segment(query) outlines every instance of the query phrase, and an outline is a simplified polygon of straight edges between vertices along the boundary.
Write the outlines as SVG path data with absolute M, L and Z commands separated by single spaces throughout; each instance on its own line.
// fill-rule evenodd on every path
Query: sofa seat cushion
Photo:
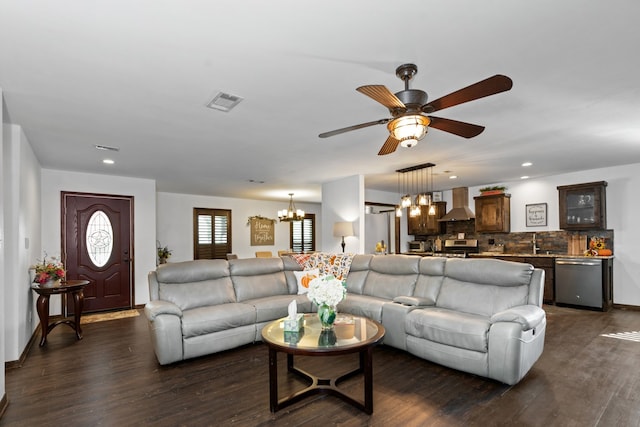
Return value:
M 346 298 L 341 302 L 339 303 L 337 308 L 339 313 L 343 312 L 355 315 L 362 316 L 381 322 L 382 322 L 382 309 L 383 305 L 390 302 L 390 300 L 372 296 L 353 294 L 348 293 Z
M 295 300 L 297 304 L 297 309 L 298 313 L 309 312 L 312 305 L 306 295 L 275 295 L 273 296 L 248 300 L 244 301 L 244 304 L 251 305 L 255 308 L 256 314 L 256 322 L 265 322 L 274 320 L 288 316 L 288 305 Z
M 188 338 L 200 335 L 204 335 L 247 325 L 253 325 L 256 321 L 256 313 L 253 305 L 238 303 L 229 303 L 220 305 L 201 307 L 184 311 L 182 319 L 182 334 L 184 338 Z
M 484 316 L 434 307 L 412 310 L 406 317 L 405 326 L 406 333 L 411 336 L 424 339 L 442 344 L 480 352 L 487 352 L 490 323 L 490 319 Z

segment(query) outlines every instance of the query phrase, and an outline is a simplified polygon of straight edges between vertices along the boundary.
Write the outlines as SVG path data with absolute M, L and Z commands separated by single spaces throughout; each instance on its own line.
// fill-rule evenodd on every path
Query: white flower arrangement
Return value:
M 309 283 L 308 298 L 317 305 L 326 305 L 334 307 L 346 297 L 346 283 L 337 279 L 332 275 L 326 275 L 314 279 Z

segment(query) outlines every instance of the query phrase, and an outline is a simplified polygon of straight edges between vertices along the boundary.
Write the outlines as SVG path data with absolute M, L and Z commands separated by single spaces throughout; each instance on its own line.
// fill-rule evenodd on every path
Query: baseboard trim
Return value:
M 613 308 L 619 309 L 621 310 L 636 311 L 640 311 L 640 306 L 633 305 L 617 304 L 613 304 Z
M 38 323 L 38 326 L 33 332 L 31 337 L 20 356 L 18 360 L 13 361 L 5 362 L 5 370 L 13 369 L 17 368 L 22 367 L 27 357 L 30 350 L 37 340 L 40 332 L 40 327 Z
M 6 393 L 4 393 L 0 402 L 0 420 L 4 414 L 5 413 L 8 406 L 8 399 Z

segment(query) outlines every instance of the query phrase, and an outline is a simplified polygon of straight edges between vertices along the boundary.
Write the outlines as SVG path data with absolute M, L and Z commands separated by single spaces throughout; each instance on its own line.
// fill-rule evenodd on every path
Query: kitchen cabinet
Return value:
M 606 229 L 606 189 L 607 183 L 604 181 L 595 182 L 571 185 L 557 186 L 559 197 L 559 221 L 560 229 L 569 230 Z
M 475 228 L 476 232 L 506 233 L 510 231 L 510 194 L 502 194 L 474 197 L 475 203 Z
M 434 202 L 436 213 L 435 215 L 428 215 L 428 206 L 421 206 L 421 214 L 415 217 L 409 216 L 409 209 L 406 209 L 408 232 L 409 235 L 434 235 L 443 234 L 445 231 L 446 224 L 442 222 L 437 221 L 446 214 L 446 202 Z
M 526 263 L 533 265 L 535 268 L 539 268 L 545 271 L 545 276 L 543 298 L 543 302 L 549 304 L 555 304 L 555 262 L 553 257 L 545 257 L 537 256 L 539 257 L 501 256 L 487 255 L 489 256 L 480 256 L 484 257 L 508 261 Z

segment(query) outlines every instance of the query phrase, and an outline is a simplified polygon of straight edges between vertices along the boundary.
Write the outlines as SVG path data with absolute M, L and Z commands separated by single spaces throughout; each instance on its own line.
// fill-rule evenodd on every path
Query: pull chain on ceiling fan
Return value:
M 383 85 L 368 85 L 357 87 L 357 91 L 366 95 L 388 108 L 391 117 L 347 127 L 320 134 L 319 137 L 325 138 L 378 124 L 386 124 L 390 134 L 377 155 L 386 155 L 395 152 L 399 145 L 409 148 L 415 146 L 426 134 L 429 127 L 454 134 L 466 138 L 471 138 L 477 136 L 484 130 L 484 126 L 428 115 L 428 114 L 457 105 L 506 91 L 511 90 L 513 83 L 509 77 L 498 74 L 427 103 L 428 95 L 423 90 L 409 88 L 409 82 L 417 72 L 417 66 L 413 64 L 403 64 L 396 69 L 396 74 L 404 83 L 405 89 L 394 94 Z

